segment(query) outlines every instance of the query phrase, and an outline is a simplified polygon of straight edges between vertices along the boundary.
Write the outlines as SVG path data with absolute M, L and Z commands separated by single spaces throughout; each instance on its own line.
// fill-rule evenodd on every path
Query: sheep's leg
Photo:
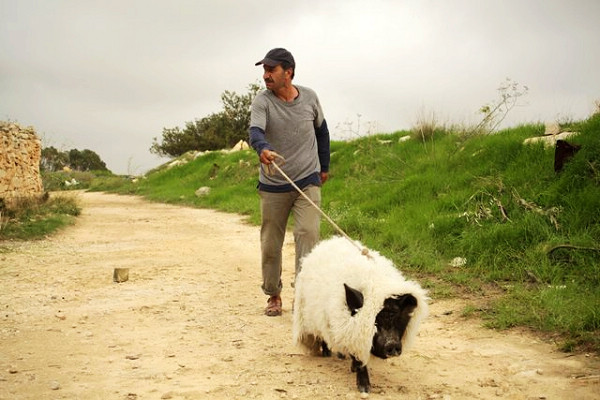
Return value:
M 322 356 L 325 357 L 329 357 L 333 354 L 332 353 L 327 344 L 325 341 L 321 341 Z M 340 359 L 345 359 L 345 355 L 341 353 L 338 352 L 336 356 Z
M 356 373 L 358 390 L 362 393 L 366 393 L 370 392 L 371 387 L 369 377 L 367 366 L 362 364 L 362 362 L 358 360 L 352 355 L 352 360 L 351 371 Z
M 331 355 L 331 351 L 325 341 L 321 341 L 322 355 L 324 357 L 330 357 Z

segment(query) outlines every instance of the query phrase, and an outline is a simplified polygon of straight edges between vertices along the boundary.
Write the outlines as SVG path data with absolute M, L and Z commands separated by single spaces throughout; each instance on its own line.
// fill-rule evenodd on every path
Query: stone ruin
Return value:
M 27 127 L 23 128 L 17 124 L 12 122 L 0 121 L 0 209 L 4 207 L 9 209 L 15 206 L 22 200 L 38 200 L 43 197 L 44 191 L 39 167 L 42 147 L 41 141 L 37 136 L 33 127 Z

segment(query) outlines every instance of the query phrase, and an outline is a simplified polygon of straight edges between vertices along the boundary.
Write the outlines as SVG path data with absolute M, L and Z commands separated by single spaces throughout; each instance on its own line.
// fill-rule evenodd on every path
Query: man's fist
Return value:
M 266 149 L 261 152 L 260 157 L 260 162 L 266 165 L 268 165 L 272 162 L 277 160 L 278 164 L 282 164 L 284 161 L 283 157 L 278 154 L 274 151 Z

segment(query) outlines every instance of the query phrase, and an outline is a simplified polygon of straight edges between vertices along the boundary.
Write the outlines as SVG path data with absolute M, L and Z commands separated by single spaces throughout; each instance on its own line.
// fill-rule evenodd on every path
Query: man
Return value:
M 250 144 L 261 159 L 258 189 L 261 200 L 262 223 L 261 228 L 262 288 L 268 299 L 265 314 L 269 316 L 277 316 L 282 314 L 281 289 L 282 249 L 288 218 L 291 212 L 294 218 L 295 260 L 295 274 L 301 270 L 300 261 L 319 240 L 320 212 L 294 188 L 285 177 L 278 173 L 270 163 L 276 163 L 284 172 L 315 204 L 320 205 L 321 195 L 321 186 L 328 178 L 330 155 L 329 133 L 317 95 L 309 88 L 291 84 L 295 74 L 295 60 L 290 52 L 282 48 L 276 48 L 269 51 L 263 59 L 255 64 L 264 66 L 263 78 L 267 89 L 257 95 L 252 104 L 249 134 Z

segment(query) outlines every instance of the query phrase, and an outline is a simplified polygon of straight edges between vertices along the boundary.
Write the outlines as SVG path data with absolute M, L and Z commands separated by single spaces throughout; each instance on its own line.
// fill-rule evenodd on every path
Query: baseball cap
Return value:
M 274 67 L 284 62 L 286 62 L 295 68 L 295 60 L 290 52 L 283 48 L 275 48 L 270 50 L 263 59 L 255 64 L 257 66 L 262 64 L 266 65 L 270 67 Z

